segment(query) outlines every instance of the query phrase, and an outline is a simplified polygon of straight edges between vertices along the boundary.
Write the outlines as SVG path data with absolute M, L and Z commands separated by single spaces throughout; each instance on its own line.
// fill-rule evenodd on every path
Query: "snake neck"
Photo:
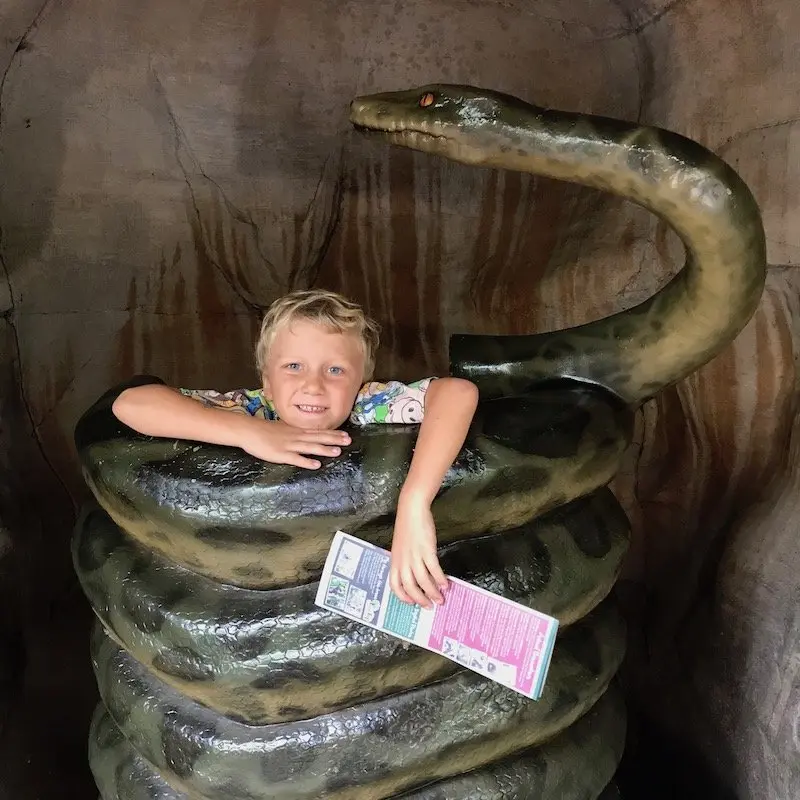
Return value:
M 765 279 L 765 240 L 759 209 L 747 186 L 730 166 L 697 143 L 668 131 L 607 118 L 541 109 L 509 96 L 468 87 L 433 86 L 357 99 L 352 106 L 351 119 L 358 127 L 382 134 L 390 143 L 436 154 L 464 163 L 524 172 L 574 182 L 622 196 L 660 215 L 682 239 L 687 253 L 685 266 L 667 286 L 640 305 L 606 318 L 574 328 L 544 334 L 517 336 L 456 335 L 451 340 L 451 371 L 475 381 L 486 398 L 525 391 L 540 381 L 563 376 L 598 384 L 635 404 L 699 368 L 735 337 L 756 310 Z M 433 98 L 425 108 L 422 98 Z

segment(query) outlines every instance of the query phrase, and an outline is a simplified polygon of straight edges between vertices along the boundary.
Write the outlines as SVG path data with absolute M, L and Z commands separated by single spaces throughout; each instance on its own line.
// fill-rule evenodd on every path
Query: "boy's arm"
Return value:
M 265 461 L 315 469 L 320 466 L 320 462 L 302 455 L 336 456 L 341 453 L 340 447 L 349 443 L 349 437 L 343 430 L 313 431 L 294 428 L 281 422 L 271 422 L 253 417 L 246 413 L 225 413 L 226 409 L 205 406 L 197 400 L 183 395 L 178 391 L 162 384 L 148 384 L 125 389 L 113 402 L 112 411 L 120 421 L 144 435 L 183 439 L 237 447 Z
M 469 381 L 456 378 L 440 378 L 431 382 L 426 394 L 424 414 L 409 471 L 400 493 L 393 536 L 390 581 L 393 590 L 401 600 L 430 608 L 431 602 L 442 603 L 441 591 L 447 586 L 447 580 L 439 565 L 436 549 L 436 531 L 430 507 L 441 485 L 442 480 L 461 449 L 470 426 L 478 401 L 478 388 Z

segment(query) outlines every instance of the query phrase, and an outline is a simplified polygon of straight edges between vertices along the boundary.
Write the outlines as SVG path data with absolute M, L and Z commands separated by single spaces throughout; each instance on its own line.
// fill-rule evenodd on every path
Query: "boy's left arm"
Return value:
M 447 585 L 447 579 L 440 567 L 437 555 L 436 531 L 430 507 L 448 470 L 462 447 L 474 415 L 478 400 L 478 388 L 466 379 L 444 377 L 431 381 L 426 393 L 424 413 L 409 471 L 400 493 L 393 535 L 390 584 L 394 592 L 401 600 L 428 608 L 443 601 L 442 591 Z

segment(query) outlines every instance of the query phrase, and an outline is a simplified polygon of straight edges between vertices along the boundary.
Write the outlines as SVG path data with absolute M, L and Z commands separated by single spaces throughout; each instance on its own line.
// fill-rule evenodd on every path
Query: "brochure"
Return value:
M 541 697 L 554 646 L 558 625 L 557 619 L 458 579 L 449 576 L 444 604 L 427 609 L 400 601 L 389 585 L 390 552 L 343 532 L 337 531 L 325 564 L 315 602 L 319 606 L 439 654 L 465 667 L 535 700 Z

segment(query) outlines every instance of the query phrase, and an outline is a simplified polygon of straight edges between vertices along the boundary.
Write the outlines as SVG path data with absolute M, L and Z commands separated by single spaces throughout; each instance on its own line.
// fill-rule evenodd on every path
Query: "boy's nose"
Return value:
M 307 392 L 318 394 L 322 393 L 322 380 L 317 374 L 309 374 L 304 387 Z

